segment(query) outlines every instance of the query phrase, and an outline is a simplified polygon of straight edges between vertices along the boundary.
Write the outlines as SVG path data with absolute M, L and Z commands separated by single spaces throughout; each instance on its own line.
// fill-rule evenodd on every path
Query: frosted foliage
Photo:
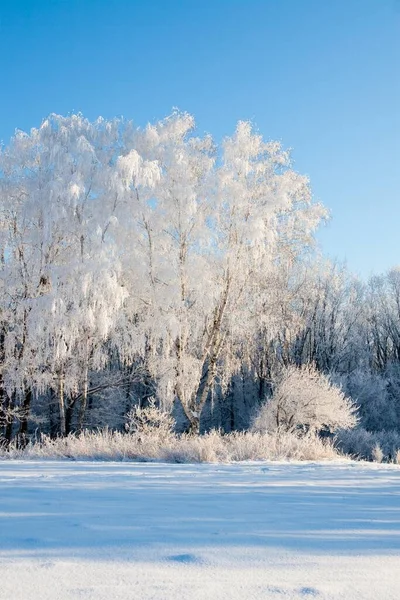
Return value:
M 149 435 L 156 435 L 161 440 L 171 436 L 174 428 L 174 419 L 166 412 L 157 407 L 154 399 L 151 399 L 146 407 L 137 406 L 130 410 L 126 416 L 126 429 L 130 434 Z
M 363 427 L 370 431 L 388 430 L 392 429 L 398 425 L 398 417 L 396 413 L 396 399 L 391 397 L 389 390 L 389 373 L 385 376 L 375 373 L 370 373 L 360 370 L 356 370 L 345 378 L 344 384 L 347 392 L 356 401 L 359 406 L 359 412 L 362 419 Z
M 243 300 L 253 304 L 253 311 L 261 300 L 254 292 L 254 283 L 274 267 L 282 223 L 278 225 L 280 213 L 307 212 L 304 229 L 311 233 L 324 213 L 320 207 L 312 205 L 307 181 L 290 170 L 288 155 L 276 144 L 264 144 L 260 136 L 253 134 L 250 123 L 240 123 L 234 136 L 225 140 L 217 163 L 218 151 L 209 136 L 198 138 L 192 135 L 195 120 L 185 113 L 175 113 L 165 120 L 135 133 L 135 149 L 124 155 L 117 163 L 126 199 L 119 222 L 119 232 L 125 250 L 122 258 L 131 296 L 130 311 L 137 314 L 131 335 L 125 333 L 125 324 L 120 327 L 120 351 L 128 360 L 133 350 L 145 356 L 146 364 L 157 383 L 159 400 L 167 407 L 178 396 L 190 421 L 196 421 L 217 373 L 227 381 L 238 366 L 232 355 L 226 352 L 229 340 L 241 333 L 235 329 L 238 322 L 248 320 L 248 310 L 244 310 Z M 155 176 L 143 176 L 145 166 Z M 294 246 L 289 250 L 292 257 L 297 251 Z M 284 238 L 291 244 L 286 229 Z
M 320 373 L 312 366 L 305 366 L 300 368 L 291 366 L 284 370 L 271 398 L 267 403 L 262 406 L 254 422 L 253 427 L 255 431 L 274 431 L 279 430 L 293 432 L 301 428 L 311 431 L 320 431 L 326 429 L 332 432 L 340 428 L 345 429 L 353 428 L 357 424 L 356 407 L 353 402 L 349 400 L 339 388 L 332 384 L 327 376 Z
M 216 381 L 223 390 L 240 367 L 237 348 L 255 329 L 261 312 L 265 328 L 275 331 L 281 309 L 279 302 L 268 302 L 265 281 L 279 280 L 283 268 L 287 273 L 308 247 L 318 222 L 327 215 L 324 207 L 312 203 L 308 180 L 292 170 L 288 153 L 276 142 L 265 143 L 248 122 L 240 122 L 234 134 L 217 147 L 210 136 L 196 137 L 194 118 L 186 113 L 175 112 L 169 117 L 140 130 L 122 119 L 89 121 L 79 114 L 66 117 L 51 114 L 40 127 L 27 133 L 18 132 L 0 155 L 1 229 L 2 254 L 1 319 L 5 326 L 3 382 L 8 394 L 56 393 L 62 422 L 66 398 L 87 394 L 91 372 L 106 368 L 112 355 L 124 369 L 140 362 L 154 385 L 157 399 L 165 409 L 178 399 L 193 429 L 198 429 L 201 411 Z
M 98 368 L 105 363 L 98 345 L 107 337 L 126 294 L 121 285 L 120 266 L 116 259 L 115 240 L 106 237 L 115 220 L 116 199 L 112 191 L 112 183 L 115 178 L 111 162 L 117 151 L 118 125 L 116 121 L 107 123 L 101 119 L 91 123 L 78 114 L 67 118 L 52 115 L 29 134 L 18 133 L 1 155 L 2 187 L 2 213 L 4 250 L 3 277 L 8 290 L 2 304 L 4 319 L 10 324 L 5 341 L 6 368 L 3 380 L 9 392 L 33 387 L 41 391 L 54 384 L 56 373 L 64 375 L 66 390 L 77 389 L 81 384 L 90 359 L 91 367 Z

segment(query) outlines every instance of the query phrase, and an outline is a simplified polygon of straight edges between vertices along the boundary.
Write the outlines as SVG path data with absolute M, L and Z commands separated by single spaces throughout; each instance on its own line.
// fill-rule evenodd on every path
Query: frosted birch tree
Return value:
M 129 180 L 125 180 L 139 227 L 140 246 L 146 267 L 143 306 L 153 324 L 146 335 L 152 337 L 150 366 L 162 398 L 179 399 L 193 432 L 199 431 L 200 416 L 209 393 L 217 378 L 220 384 L 227 381 L 238 366 L 231 348 L 234 340 L 242 337 L 259 313 L 260 304 L 265 300 L 260 292 L 260 285 L 272 270 L 286 268 L 287 263 L 292 264 L 310 242 L 314 230 L 325 213 L 323 207 L 312 203 L 307 179 L 291 170 L 289 155 L 276 143 L 264 143 L 261 137 L 253 132 L 250 123 L 239 123 L 234 135 L 224 140 L 221 149 L 216 148 L 209 137 L 199 138 L 192 134 L 194 120 L 189 115 L 177 113 L 143 132 L 138 144 L 143 156 L 140 161 L 135 150 L 119 161 L 122 174 L 130 173 Z M 149 167 L 148 160 L 154 167 L 151 187 L 140 179 Z M 159 173 L 154 176 L 156 164 Z
M 7 328 L 4 345 L 3 379 L 10 398 L 22 394 L 24 414 L 21 425 L 24 431 L 33 389 L 40 392 L 49 387 L 54 388 L 59 404 L 61 433 L 65 433 L 65 394 L 68 389 L 86 385 L 88 358 L 93 348 L 93 327 L 104 336 L 104 329 L 110 326 L 109 315 L 120 306 L 121 300 L 118 285 L 118 265 L 113 264 L 114 259 L 112 245 L 106 243 L 106 233 L 116 204 L 111 184 L 113 170 L 111 161 L 115 155 L 115 143 L 118 138 L 118 123 L 91 122 L 78 115 L 66 118 L 53 115 L 28 134 L 18 132 L 1 156 L 2 186 L 2 218 L 5 226 L 3 270 L 8 292 L 4 298 L 3 309 L 6 313 Z M 75 370 L 72 381 L 66 381 L 67 361 L 72 355 L 76 360 L 78 347 L 80 351 L 80 368 Z M 104 282 L 107 286 L 111 280 L 117 282 L 112 291 L 106 288 L 107 314 L 95 307 L 106 305 L 101 300 Z M 81 308 L 80 321 L 75 318 L 77 305 Z M 95 290 L 89 290 L 89 282 L 96 282 Z

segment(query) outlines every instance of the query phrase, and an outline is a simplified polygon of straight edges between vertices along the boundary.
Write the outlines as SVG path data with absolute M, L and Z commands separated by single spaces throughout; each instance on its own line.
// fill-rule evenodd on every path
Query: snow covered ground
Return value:
M 400 467 L 351 463 L 310 463 L 294 464 L 268 463 L 224 465 L 187 465 L 122 463 L 3 461 L 0 465 L 0 600 L 42 600 L 91 599 L 102 600 L 225 599 L 229 600 L 290 599 L 400 600 Z

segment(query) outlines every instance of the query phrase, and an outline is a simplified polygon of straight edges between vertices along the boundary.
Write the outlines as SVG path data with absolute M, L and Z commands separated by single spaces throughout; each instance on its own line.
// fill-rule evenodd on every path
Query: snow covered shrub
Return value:
M 150 399 L 148 406 L 144 407 L 136 406 L 129 411 L 126 416 L 126 429 L 129 434 L 139 434 L 143 436 L 157 434 L 157 437 L 161 438 L 165 438 L 171 435 L 174 429 L 175 421 L 171 415 L 157 407 L 154 399 Z
M 317 371 L 316 367 L 309 365 L 301 367 L 290 366 L 284 370 L 270 400 L 261 407 L 253 423 L 253 431 L 270 432 L 274 431 L 295 432 L 300 430 L 314 432 L 325 430 L 332 432 L 340 428 L 347 429 L 353 428 L 357 424 L 356 407 L 353 402 L 346 397 L 340 388 L 332 384 L 327 376 Z

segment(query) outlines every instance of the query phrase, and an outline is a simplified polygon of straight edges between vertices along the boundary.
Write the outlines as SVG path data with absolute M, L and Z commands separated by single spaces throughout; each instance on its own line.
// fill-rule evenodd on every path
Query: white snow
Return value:
M 0 600 L 50 600 L 83 599 L 110 600 L 239 599 L 398 600 L 400 596 L 400 469 L 394 466 L 353 463 L 259 463 L 227 465 L 182 465 L 134 463 L 2 461 L 0 465 Z

